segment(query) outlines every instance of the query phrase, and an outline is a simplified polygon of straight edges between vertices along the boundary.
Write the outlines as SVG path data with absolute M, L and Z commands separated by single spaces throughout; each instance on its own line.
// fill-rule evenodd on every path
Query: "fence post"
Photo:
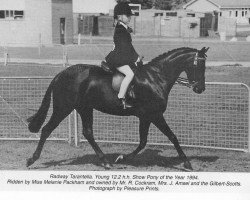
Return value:
M 73 138 L 72 133 L 72 126 L 71 128 L 72 122 L 72 118 L 71 120 L 72 116 L 72 114 L 71 112 L 69 116 L 68 117 L 69 128 L 68 126 L 69 130 L 69 131 L 68 135 L 69 133 L 68 138 L 68 142 L 71 146 L 72 144 L 72 136 Z
M 78 37 L 78 45 L 81 45 L 81 34 L 79 32 Z
M 92 32 L 90 32 L 90 43 L 91 45 L 93 41 L 92 40 Z
M 63 67 L 67 67 L 69 65 L 68 60 L 68 55 L 67 48 L 64 44 L 63 46 Z
M 74 134 L 75 146 L 78 146 L 79 144 L 80 138 L 79 140 L 78 133 L 78 116 L 76 110 L 73 111 L 74 115 L 74 121 L 73 119 L 74 123 Z
M 38 38 L 39 36 L 38 41 L 38 54 L 40 58 L 41 55 L 41 48 L 42 44 L 41 39 L 41 33 L 39 33 L 39 34 Z
M 248 90 L 248 96 L 249 94 L 248 99 L 248 153 L 250 153 L 250 89 L 248 85 L 244 84 L 244 85 Z
M 4 66 L 8 66 L 7 65 L 9 61 L 9 58 L 8 49 L 5 45 L 4 47 Z
M 181 29 L 182 22 L 182 18 L 180 15 L 178 18 L 178 23 L 179 27 L 178 25 L 179 36 L 181 39 L 182 36 L 182 32 L 181 34 L 182 28 Z

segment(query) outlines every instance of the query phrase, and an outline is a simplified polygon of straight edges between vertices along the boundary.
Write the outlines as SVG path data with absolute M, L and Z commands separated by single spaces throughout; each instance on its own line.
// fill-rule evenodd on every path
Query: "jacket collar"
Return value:
M 125 27 L 127 30 L 128 28 L 128 26 L 124 23 L 121 21 L 118 22 L 118 23 Z

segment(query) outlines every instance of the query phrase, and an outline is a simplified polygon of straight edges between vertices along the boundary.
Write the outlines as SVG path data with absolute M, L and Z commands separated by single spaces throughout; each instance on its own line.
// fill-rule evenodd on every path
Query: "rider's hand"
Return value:
M 144 57 L 145 56 L 138 56 L 138 60 L 137 58 L 136 63 L 141 62 L 142 62 L 142 61 Z
M 140 61 L 138 62 L 142 62 L 144 58 L 144 56 L 139 56 Z
M 144 56 L 138 56 L 138 58 L 136 62 L 135 63 L 136 66 L 142 66 L 143 64 L 142 59 L 143 61 Z

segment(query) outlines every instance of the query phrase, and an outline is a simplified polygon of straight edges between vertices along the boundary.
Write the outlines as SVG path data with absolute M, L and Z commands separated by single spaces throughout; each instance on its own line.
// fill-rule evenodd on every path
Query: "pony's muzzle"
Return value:
M 199 84 L 199 82 L 197 82 L 192 85 L 193 89 L 194 92 L 198 94 L 200 94 L 205 91 L 205 84 Z

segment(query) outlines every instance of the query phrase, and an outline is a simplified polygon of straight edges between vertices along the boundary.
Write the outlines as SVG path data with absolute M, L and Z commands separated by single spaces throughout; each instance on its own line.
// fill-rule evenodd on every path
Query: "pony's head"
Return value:
M 192 85 L 193 89 L 194 92 L 200 94 L 205 91 L 205 71 L 206 65 L 205 67 L 206 59 L 206 52 L 207 52 L 209 48 L 206 48 L 204 47 L 200 50 L 199 50 L 194 54 L 193 61 L 191 64 L 186 67 L 185 72 L 186 72 L 189 83 Z

